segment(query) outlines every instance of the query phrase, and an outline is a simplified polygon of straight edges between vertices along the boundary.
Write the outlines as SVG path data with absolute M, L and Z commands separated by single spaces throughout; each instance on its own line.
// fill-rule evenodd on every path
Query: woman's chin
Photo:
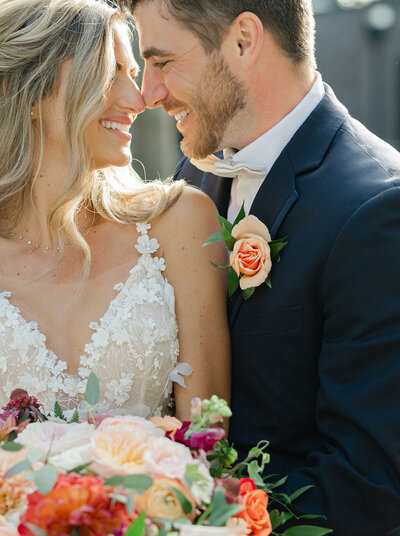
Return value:
M 106 160 L 104 158 L 100 161 L 94 163 L 92 167 L 92 172 L 99 169 L 103 169 L 111 167 L 124 167 L 128 166 L 131 162 L 132 158 L 132 154 L 130 153 L 125 153 L 118 156 L 119 157 L 114 157 Z

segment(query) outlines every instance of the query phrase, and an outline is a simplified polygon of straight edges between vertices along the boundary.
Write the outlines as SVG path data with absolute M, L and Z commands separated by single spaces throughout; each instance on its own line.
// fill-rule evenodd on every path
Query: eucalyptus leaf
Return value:
M 218 231 L 214 233 L 209 237 L 207 239 L 203 244 L 202 247 L 206 246 L 213 243 L 221 241 L 224 241 L 224 236 L 222 231 Z
M 123 486 L 123 487 L 134 491 L 135 493 L 140 494 L 144 493 L 152 484 L 153 482 L 152 478 L 146 475 L 129 475 L 125 476 L 121 475 L 117 475 L 110 478 L 105 479 L 105 484 L 109 486 Z
M 24 446 L 13 441 L 6 441 L 1 447 L 2 449 L 9 452 L 16 452 L 24 448 Z
M 85 394 L 85 398 L 88 403 L 92 406 L 94 406 L 98 403 L 100 395 L 100 386 L 99 381 L 96 375 L 92 371 L 88 378 Z
M 201 481 L 206 481 L 207 479 L 206 477 L 199 472 L 199 465 L 197 464 L 189 464 L 186 466 L 184 478 L 185 482 L 188 486 L 190 489 L 194 482 Z
M 28 452 L 27 459 L 31 464 L 32 465 L 43 458 L 43 452 L 38 448 L 31 448 Z
M 254 293 L 255 291 L 255 287 L 250 287 L 250 288 L 243 290 L 242 291 L 243 296 L 244 300 L 248 300 Z
M 127 493 L 126 498 L 126 509 L 128 513 L 129 514 L 133 514 L 134 510 L 134 502 L 133 497 L 131 493 Z
M 24 522 L 23 525 L 24 525 L 36 536 L 47 536 L 47 533 L 43 530 L 36 526 L 28 522 Z
M 142 512 L 136 519 L 128 528 L 128 529 L 125 534 L 125 536 L 144 536 L 146 531 L 145 521 L 146 515 Z
M 330 529 L 320 527 L 310 526 L 298 526 L 296 527 L 292 527 L 286 530 L 283 534 L 283 536 L 322 536 L 334 532 Z
M 45 465 L 41 470 L 35 471 L 34 476 L 34 481 L 38 490 L 39 494 L 45 495 L 49 493 L 53 488 L 58 476 L 58 473 L 56 469 L 49 465 Z
M 9 477 L 14 476 L 30 468 L 32 464 L 31 463 L 28 459 L 21 461 L 11 467 L 4 475 L 5 479 Z
M 239 286 L 239 278 L 236 273 L 232 267 L 230 267 L 228 271 L 228 290 L 229 296 L 231 296 L 235 293 Z
M 243 505 L 233 504 L 228 504 L 226 500 L 224 492 L 221 486 L 217 486 L 214 492 L 213 497 L 211 503 L 211 514 L 209 520 L 209 524 L 213 526 L 225 526 L 227 520 L 234 516 L 243 509 Z

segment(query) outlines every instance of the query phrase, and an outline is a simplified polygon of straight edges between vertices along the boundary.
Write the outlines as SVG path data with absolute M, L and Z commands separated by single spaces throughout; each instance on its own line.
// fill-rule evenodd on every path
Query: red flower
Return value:
M 101 478 L 90 475 L 80 476 L 71 472 L 71 474 L 60 474 L 52 491 L 46 495 L 42 495 L 36 492 L 28 496 L 28 507 L 21 517 L 21 523 L 18 528 L 19 534 L 26 536 L 35 536 L 24 523 L 29 523 L 45 531 L 48 536 L 62 536 L 70 534 L 74 528 L 79 527 L 81 536 L 104 536 L 115 533 L 129 525 L 132 520 L 127 513 L 124 505 L 118 502 L 112 505 L 112 500 L 109 496 L 113 489 L 104 487 Z
M 252 491 L 256 489 L 256 488 L 255 484 L 253 480 L 249 478 L 241 478 L 239 481 L 239 493 L 240 495 L 244 495 L 250 491 Z

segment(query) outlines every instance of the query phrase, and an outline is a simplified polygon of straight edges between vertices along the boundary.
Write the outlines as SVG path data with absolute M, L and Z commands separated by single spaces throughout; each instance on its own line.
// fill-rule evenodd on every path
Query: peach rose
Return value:
M 264 490 L 256 489 L 245 494 L 242 498 L 242 502 L 244 509 L 234 516 L 244 520 L 254 536 L 268 536 L 271 534 L 272 530 L 271 522 L 269 514 L 267 510 L 268 496 Z
M 179 480 L 160 477 L 154 480 L 153 485 L 140 496 L 135 496 L 135 508 L 140 513 L 145 512 L 148 518 L 155 518 L 176 519 L 182 517 L 187 517 L 192 520 L 195 515 L 195 503 L 189 491 Z M 177 489 L 189 502 L 192 506 L 192 511 L 188 514 L 184 513 L 181 503 L 172 489 Z
M 110 426 L 101 427 L 92 435 L 91 444 L 94 462 L 90 468 L 103 477 L 110 477 L 118 474 L 122 475 L 142 473 L 146 473 L 146 467 L 143 459 L 143 455 L 149 445 L 150 440 L 155 438 L 147 435 L 145 430 L 140 426 L 130 426 L 125 423 L 116 423 Z
M 16 528 L 8 522 L 5 517 L 0 515 L 0 536 L 18 536 L 18 532 Z
M 182 422 L 175 417 L 166 415 L 162 417 L 158 416 L 154 416 L 149 419 L 156 427 L 166 432 L 174 433 L 174 432 L 182 427 Z
M 266 280 L 270 272 L 272 266 L 269 242 L 271 241 L 271 237 L 267 227 L 257 218 L 253 215 L 249 215 L 241 220 L 238 224 L 234 226 L 231 233 L 236 239 L 233 250 L 230 255 L 230 264 L 240 279 L 240 288 L 244 290 L 249 288 L 258 286 Z

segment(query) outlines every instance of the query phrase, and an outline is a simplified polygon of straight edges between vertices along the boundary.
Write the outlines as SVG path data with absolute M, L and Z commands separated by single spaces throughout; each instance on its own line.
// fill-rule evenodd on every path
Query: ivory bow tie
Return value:
M 234 162 L 231 155 L 223 159 L 220 159 L 214 155 L 210 155 L 204 159 L 191 159 L 190 162 L 196 167 L 202 171 L 212 173 L 217 176 L 234 178 L 240 175 L 240 177 L 255 178 L 263 178 L 267 175 L 264 166 L 254 166 L 239 162 Z

